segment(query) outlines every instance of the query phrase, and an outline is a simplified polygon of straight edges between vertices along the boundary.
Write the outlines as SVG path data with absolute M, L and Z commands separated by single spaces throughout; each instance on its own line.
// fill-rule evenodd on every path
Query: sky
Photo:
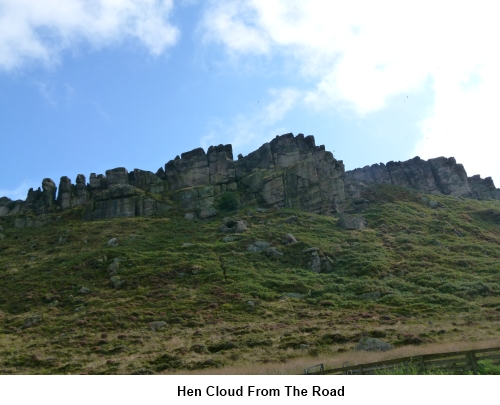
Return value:
M 116 167 L 156 171 L 175 156 L 198 147 L 232 143 L 234 156 L 247 154 L 285 132 L 311 134 L 345 164 L 346 170 L 382 162 L 406 160 L 418 155 L 423 159 L 454 156 L 470 175 L 491 176 L 500 187 L 499 143 L 500 63 L 498 40 L 500 34 L 495 1 L 423 1 L 207 0 L 0 0 L 0 196 L 24 200 L 30 187 L 39 188 L 43 178 L 52 178 L 57 186 L 62 175 L 75 182 L 77 174 L 102 173 Z

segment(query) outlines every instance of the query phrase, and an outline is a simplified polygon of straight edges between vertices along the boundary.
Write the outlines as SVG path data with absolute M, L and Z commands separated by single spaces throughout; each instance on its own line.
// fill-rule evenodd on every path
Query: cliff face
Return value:
M 426 160 L 416 157 L 404 162 L 391 162 L 372 165 L 346 172 L 345 176 L 347 182 L 355 185 L 376 183 L 385 184 L 392 184 L 415 189 L 427 194 L 444 194 L 479 199 L 495 199 L 500 200 L 500 190 L 496 189 L 491 178 L 482 179 L 477 175 L 468 178 L 463 165 L 457 164 L 455 158 L 446 158 L 442 157 Z
M 30 189 L 25 201 L 12 201 L 5 197 L 0 198 L 0 217 L 14 217 L 15 227 L 40 226 L 54 219 L 60 212 L 83 206 L 83 220 L 91 220 L 122 217 L 159 215 L 175 207 L 196 213 L 200 219 L 217 214 L 214 205 L 221 194 L 227 191 L 238 192 L 241 204 L 265 207 L 293 207 L 320 214 L 331 214 L 343 211 L 363 201 L 359 197 L 359 189 L 365 185 L 374 183 L 393 184 L 432 194 L 447 194 L 478 199 L 500 199 L 500 190 L 496 189 L 491 178 L 482 179 L 478 176 L 468 177 L 463 166 L 451 158 L 440 157 L 426 161 L 416 157 L 405 162 L 390 162 L 386 164 L 377 164 L 346 172 L 342 161 L 336 159 L 322 146 L 316 146 L 313 136 L 287 134 L 277 137 L 245 157 L 241 155 L 233 161 L 232 145 L 211 146 L 206 153 L 201 147 L 185 153 L 167 163 L 155 173 L 136 169 L 129 173 L 124 167 L 107 170 L 105 175 L 92 173 L 87 185 L 85 176 L 79 174 L 74 185 L 66 175 L 60 179 L 59 187 L 50 179 L 43 179 L 41 190 Z

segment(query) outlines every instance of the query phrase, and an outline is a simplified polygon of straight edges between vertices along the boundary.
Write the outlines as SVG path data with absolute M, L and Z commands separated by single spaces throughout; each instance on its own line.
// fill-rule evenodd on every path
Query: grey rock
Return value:
M 195 245 L 192 243 L 185 243 L 181 245 L 183 246 L 181 247 L 191 247 Z
M 0 240 L 4 239 L 6 236 L 4 234 L 0 234 Z
M 339 219 L 337 223 L 341 228 L 349 230 L 361 230 L 365 229 L 367 225 L 367 221 L 363 216 L 357 215 L 340 214 Z
M 67 240 L 66 238 L 62 237 L 61 236 L 58 240 L 58 243 L 61 244 L 65 244 Z
M 311 347 L 307 344 L 300 344 L 299 348 L 302 350 L 308 349 Z
M 259 252 L 263 252 L 264 251 L 270 247 L 270 243 L 262 241 L 257 241 L 247 247 L 247 251 L 253 253 Z
M 248 230 L 246 221 L 237 219 L 236 220 L 228 219 L 217 229 L 221 232 L 226 233 L 242 233 Z
M 161 328 L 166 326 L 168 324 L 164 321 L 154 321 L 156 322 L 152 322 L 149 324 L 152 331 L 156 331 Z
M 283 253 L 279 251 L 276 247 L 270 247 L 266 249 L 266 254 L 271 257 L 283 257 L 284 255 Z
M 301 252 L 305 253 L 309 253 L 318 252 L 320 249 L 317 247 L 313 247 L 306 249 Z
M 122 286 L 125 282 L 125 280 L 121 280 L 119 276 L 112 276 L 110 279 L 111 285 L 112 283 L 113 288 L 118 288 Z
M 108 270 L 110 275 L 115 275 L 119 270 L 120 264 L 119 266 L 119 261 L 117 261 L 113 260 L 111 264 L 108 266 Z
M 255 302 L 251 300 L 249 300 L 246 302 L 247 306 L 254 308 L 255 306 Z
M 189 220 L 193 220 L 196 219 L 196 214 L 192 213 L 186 213 L 185 215 L 185 219 Z
M 118 246 L 118 242 L 117 238 L 112 238 L 107 242 L 108 246 Z
M 362 337 L 356 346 L 355 345 L 355 350 L 372 351 L 386 351 L 392 349 L 392 345 L 381 340 L 375 338 L 363 337 L 363 339 Z
M 80 312 L 84 310 L 85 310 L 85 306 L 81 305 L 83 306 L 79 306 L 74 309 L 74 312 Z
M 310 269 L 312 272 L 319 273 L 321 272 L 321 261 L 317 252 L 316 251 L 311 253 L 312 259 L 310 263 Z
M 430 200 L 428 204 L 430 208 L 431 208 L 435 209 L 439 207 L 439 203 L 433 200 Z
M 220 240 L 227 243 L 228 242 L 232 242 L 237 239 L 234 236 L 228 235 L 224 237 Z
M 208 207 L 206 207 L 201 209 L 199 213 L 199 218 L 202 219 L 203 219 L 215 216 L 217 215 L 217 210 L 212 206 Z
M 258 213 L 266 213 L 267 211 L 266 209 L 262 208 L 257 208 L 254 210 Z
M 48 304 L 49 307 L 54 307 L 58 306 L 59 302 L 58 300 L 55 300 Z
M 79 293 L 83 294 L 87 294 L 91 292 L 92 291 L 88 288 L 83 286 L 79 291 Z
M 333 265 L 329 262 L 331 261 L 325 260 L 327 261 L 322 262 L 321 268 L 324 272 L 328 273 L 333 271 Z
M 285 237 L 285 243 L 289 244 L 298 243 L 297 239 L 292 234 L 288 233 Z
M 288 223 L 294 223 L 298 222 L 298 217 L 296 216 L 292 216 L 286 219 L 287 224 Z
M 0 231 L 4 231 L 4 230 L 3 226 L 0 226 Z

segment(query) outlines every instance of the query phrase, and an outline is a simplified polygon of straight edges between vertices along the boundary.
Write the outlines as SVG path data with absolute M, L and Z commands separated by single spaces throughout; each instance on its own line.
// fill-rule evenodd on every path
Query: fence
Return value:
M 320 364 L 304 369 L 304 374 L 316 375 L 329 374 L 374 374 L 378 372 L 386 372 L 390 374 L 392 370 L 408 367 L 416 367 L 422 371 L 431 370 L 447 372 L 465 372 L 469 371 L 476 375 L 478 370 L 478 362 L 484 360 L 489 360 L 496 365 L 500 365 L 500 347 L 493 348 L 454 352 L 421 355 L 370 363 L 349 366 L 346 362 L 344 367 L 324 370 L 324 364 Z M 313 371 L 316 367 L 319 371 Z

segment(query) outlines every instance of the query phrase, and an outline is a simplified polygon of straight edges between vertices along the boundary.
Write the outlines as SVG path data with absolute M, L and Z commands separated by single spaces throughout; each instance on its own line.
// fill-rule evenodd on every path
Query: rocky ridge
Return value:
M 215 215 L 217 198 L 225 192 L 236 192 L 241 204 L 265 207 L 292 207 L 315 213 L 328 215 L 350 211 L 356 206 L 362 206 L 366 202 L 360 196 L 360 190 L 366 185 L 377 183 L 398 185 L 431 194 L 446 194 L 475 199 L 500 199 L 500 190 L 496 188 L 491 178 L 482 179 L 479 175 L 468 177 L 463 165 L 457 164 L 454 158 L 440 157 L 426 161 L 416 157 L 408 161 L 383 163 L 346 172 L 342 160 L 338 160 L 322 145 L 317 147 L 313 136 L 295 135 L 291 134 L 278 136 L 245 157 L 241 155 L 234 161 L 231 145 L 211 146 L 206 152 L 200 148 L 181 154 L 154 173 L 137 169 L 129 173 L 124 167 L 107 170 L 105 175 L 92 173 L 88 184 L 84 175 L 79 174 L 74 185 L 66 175 L 60 179 L 59 188 L 50 178 L 43 179 L 41 188 L 29 190 L 26 200 L 13 201 L 5 197 L 0 198 L 0 217 L 12 218 L 15 227 L 36 227 L 57 219 L 61 212 L 81 207 L 83 220 L 94 220 L 125 217 L 161 215 L 170 209 L 177 208 L 194 213 L 201 219 Z

